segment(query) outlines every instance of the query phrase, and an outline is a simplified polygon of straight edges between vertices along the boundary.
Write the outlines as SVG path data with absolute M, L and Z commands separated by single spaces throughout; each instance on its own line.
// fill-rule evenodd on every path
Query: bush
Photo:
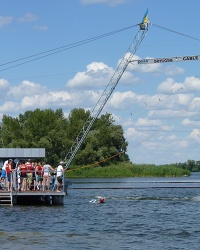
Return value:
M 117 178 L 124 177 L 178 177 L 186 175 L 190 175 L 190 171 L 179 167 L 173 166 L 160 166 L 144 164 L 139 164 L 139 165 L 128 163 L 121 163 L 121 164 L 109 166 L 107 167 L 99 167 L 101 166 L 96 167 L 92 166 L 88 167 L 83 167 L 71 168 L 68 172 L 67 170 L 66 176 L 69 178 L 112 178 L 119 177 Z

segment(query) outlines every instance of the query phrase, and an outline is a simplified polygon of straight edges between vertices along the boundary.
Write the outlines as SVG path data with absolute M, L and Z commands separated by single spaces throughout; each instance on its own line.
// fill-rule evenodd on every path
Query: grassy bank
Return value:
M 104 178 L 125 177 L 180 177 L 186 175 L 190 175 L 190 171 L 178 167 L 172 166 L 164 166 L 148 165 L 144 164 L 138 165 L 128 163 L 124 163 L 119 165 L 114 165 L 106 167 L 88 167 L 80 168 L 82 167 L 73 168 L 73 167 L 69 170 L 67 171 L 66 176 L 69 178 Z

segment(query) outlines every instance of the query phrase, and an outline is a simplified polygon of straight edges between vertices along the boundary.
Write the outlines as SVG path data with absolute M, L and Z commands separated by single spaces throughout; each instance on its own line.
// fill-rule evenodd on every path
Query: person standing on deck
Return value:
M 9 158 L 7 165 L 6 163 L 6 168 L 7 180 L 8 192 L 10 192 L 11 186 L 11 180 L 12 166 L 12 162 Z
M 32 164 L 30 159 L 25 163 L 27 170 L 27 190 L 29 190 L 30 192 L 31 188 L 33 174 L 33 169 Z
M 21 170 L 20 172 L 21 164 L 19 160 L 17 164 L 16 165 L 17 182 L 17 190 L 20 191 L 21 191 Z
M 13 186 L 13 190 L 17 190 L 18 186 L 17 179 L 17 171 L 18 161 L 12 161 L 12 165 L 11 163 L 12 169 L 12 178 Z
M 61 191 L 60 188 L 62 184 L 63 180 L 63 176 L 64 168 L 63 167 L 66 163 L 62 161 L 61 161 L 59 166 L 57 168 L 57 192 L 60 192 Z
M 54 167 L 53 169 L 52 167 L 47 160 L 45 164 L 43 167 L 43 191 L 45 191 L 46 185 L 47 183 L 48 185 L 48 189 L 49 191 L 50 184 L 50 180 L 51 176 L 50 171 L 54 171 Z
M 26 191 L 26 186 L 27 172 L 27 168 L 25 164 L 25 162 L 24 160 L 20 166 L 20 174 L 21 172 L 20 176 L 21 190 L 22 191 Z
M 33 187 L 31 187 L 31 191 L 33 189 L 35 192 L 36 190 L 36 172 L 35 174 L 36 170 L 36 166 L 37 164 L 33 162 L 32 165 L 32 181 Z
M 6 165 L 8 164 L 8 160 L 7 159 L 4 163 L 3 167 L 2 168 L 1 182 L 2 185 L 5 186 L 6 174 Z
M 39 189 L 38 186 L 38 174 L 37 170 L 38 166 L 38 162 L 36 162 L 34 166 L 34 171 L 35 169 L 34 173 L 35 171 L 35 182 L 36 190 Z
M 40 191 L 42 188 L 43 174 L 43 167 L 41 163 L 42 162 L 39 162 L 36 167 L 37 182 L 37 186 Z

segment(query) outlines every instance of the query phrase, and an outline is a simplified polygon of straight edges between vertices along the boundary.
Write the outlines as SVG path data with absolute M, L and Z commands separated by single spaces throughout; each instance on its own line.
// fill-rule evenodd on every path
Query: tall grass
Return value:
M 99 167 L 101 166 L 96 167 L 80 168 L 73 168 L 67 171 L 66 173 L 66 177 L 71 178 L 104 178 L 125 177 L 178 177 L 186 175 L 190 175 L 190 171 L 171 165 L 167 166 L 159 166 L 147 164 L 141 164 L 137 165 L 128 163 L 123 163 L 119 165 L 114 165 L 106 167 Z

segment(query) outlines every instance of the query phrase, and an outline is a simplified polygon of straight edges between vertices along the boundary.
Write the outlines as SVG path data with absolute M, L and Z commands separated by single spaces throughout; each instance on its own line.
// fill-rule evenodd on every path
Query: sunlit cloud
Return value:
M 36 94 L 38 94 L 45 93 L 47 90 L 47 88 L 39 84 L 25 80 L 20 85 L 13 87 L 9 90 L 8 95 L 9 96 L 16 99 L 21 98 L 25 96 L 32 96 Z
M 78 72 L 73 79 L 71 79 L 67 82 L 66 86 L 72 88 L 93 89 L 100 88 L 106 85 L 110 79 L 113 73 L 114 72 L 112 68 L 101 62 L 93 62 L 87 66 L 87 68 L 85 72 Z

